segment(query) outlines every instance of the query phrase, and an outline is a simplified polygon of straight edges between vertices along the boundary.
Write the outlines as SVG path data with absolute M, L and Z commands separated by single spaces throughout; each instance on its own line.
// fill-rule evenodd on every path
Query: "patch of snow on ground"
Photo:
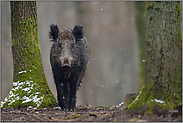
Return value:
M 36 107 L 32 108 L 34 107 L 30 106 L 26 109 L 28 110 L 29 109 L 36 109 Z
M 55 107 L 52 109 L 56 110 L 57 109 L 61 109 L 61 107 Z
M 116 105 L 116 107 L 120 107 L 121 106 L 125 103 L 123 102 L 119 103 L 121 104 Z

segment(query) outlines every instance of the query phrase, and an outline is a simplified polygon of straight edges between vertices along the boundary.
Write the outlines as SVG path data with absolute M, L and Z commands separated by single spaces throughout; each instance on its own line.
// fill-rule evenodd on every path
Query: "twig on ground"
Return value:
M 36 109 L 42 104 L 44 96 L 44 94 L 43 94 L 41 102 L 37 108 Z
M 36 108 L 31 111 L 30 113 L 31 113 L 37 109 L 38 109 L 38 107 L 40 107 L 41 103 L 42 104 L 44 96 L 44 95 L 43 93 L 42 99 L 39 105 L 39 106 L 37 106 Z

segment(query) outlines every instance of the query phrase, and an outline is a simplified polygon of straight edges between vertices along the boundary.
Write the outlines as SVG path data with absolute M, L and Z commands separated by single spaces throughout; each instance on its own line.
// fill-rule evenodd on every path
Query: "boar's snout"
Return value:
M 61 63 L 63 71 L 64 76 L 65 78 L 69 78 L 71 74 L 71 58 L 69 59 L 68 57 L 64 57 L 62 58 L 61 59 Z
M 66 57 L 64 57 L 63 60 L 62 64 L 63 62 L 62 67 L 63 68 L 67 67 L 65 68 L 71 68 L 71 64 L 69 63 L 69 59 Z

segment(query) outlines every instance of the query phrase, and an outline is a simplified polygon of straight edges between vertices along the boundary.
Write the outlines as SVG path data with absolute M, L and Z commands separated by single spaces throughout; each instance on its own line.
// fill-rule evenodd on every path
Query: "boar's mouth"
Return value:
M 61 68 L 63 69 L 63 73 L 65 78 L 69 78 L 71 74 L 70 66 L 69 65 L 65 65 Z
M 64 76 L 64 78 L 69 78 L 71 74 L 71 65 L 69 61 L 69 58 L 67 57 L 63 57 L 65 58 L 61 58 L 62 69 Z

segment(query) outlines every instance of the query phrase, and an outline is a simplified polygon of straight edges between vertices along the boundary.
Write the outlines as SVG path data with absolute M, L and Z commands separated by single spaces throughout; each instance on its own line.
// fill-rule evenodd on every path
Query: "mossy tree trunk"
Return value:
M 57 101 L 51 91 L 49 87 L 45 76 L 43 67 L 42 62 L 39 42 L 38 33 L 37 13 L 36 2 L 30 2 L 24 1 L 22 2 L 10 2 L 11 8 L 11 19 L 12 41 L 12 47 L 13 59 L 14 67 L 13 82 L 12 90 L 10 91 L 8 96 L 1 102 L 1 106 L 2 108 L 9 107 L 17 108 L 24 107 L 30 107 L 28 106 L 43 108 L 43 107 L 47 108 L 57 106 Z
M 138 40 L 138 46 L 139 52 L 138 50 L 139 58 L 138 70 L 139 80 L 139 84 L 140 86 L 138 87 L 142 87 L 144 81 L 145 75 L 145 65 L 146 53 L 145 49 L 146 49 L 145 43 L 146 39 L 146 34 L 147 28 L 146 23 L 146 19 L 144 15 L 145 15 L 146 7 L 146 2 L 143 1 L 137 2 L 138 1 L 134 2 L 134 4 L 135 22 L 136 28 Z
M 146 60 L 146 77 L 143 88 L 142 88 L 140 93 L 136 99 L 128 106 L 128 110 L 130 111 L 146 114 L 158 113 L 159 114 L 163 113 L 171 109 L 175 109 L 182 105 L 182 49 L 181 16 L 181 2 L 179 1 L 177 2 L 164 1 L 160 2 L 147 2 L 147 32 L 146 49 L 147 53 Z

